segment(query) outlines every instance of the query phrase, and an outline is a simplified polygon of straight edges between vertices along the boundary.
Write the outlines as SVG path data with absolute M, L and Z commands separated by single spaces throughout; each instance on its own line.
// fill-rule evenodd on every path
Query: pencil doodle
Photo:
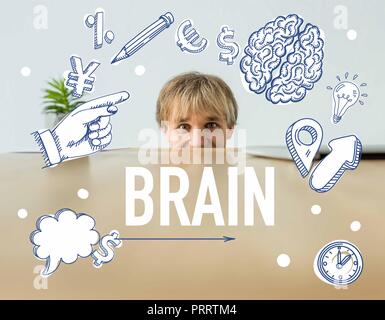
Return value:
M 173 16 L 169 11 L 163 15 L 159 17 L 159 19 L 147 27 L 138 34 L 128 42 L 112 60 L 111 65 L 117 62 L 130 57 L 158 35 L 163 31 L 169 27 L 175 21 Z

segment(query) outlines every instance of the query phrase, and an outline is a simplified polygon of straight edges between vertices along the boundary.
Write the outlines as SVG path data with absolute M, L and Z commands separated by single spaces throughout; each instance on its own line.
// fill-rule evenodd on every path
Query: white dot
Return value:
M 280 254 L 277 258 L 277 263 L 279 266 L 284 268 L 289 266 L 290 264 L 290 257 L 286 254 Z
M 82 188 L 78 190 L 77 194 L 79 198 L 83 199 L 87 199 L 89 197 L 89 193 L 88 190 L 87 190 L 83 188 Z
M 357 37 L 357 32 L 355 30 L 351 29 L 347 31 L 346 35 L 349 40 L 355 40 Z
M 114 39 L 114 33 L 110 30 L 106 32 L 105 35 L 105 41 L 110 44 Z
M 142 76 L 145 72 L 146 70 L 144 66 L 143 65 L 140 65 L 136 66 L 135 70 L 135 74 L 139 76 Z
M 321 207 L 318 205 L 313 205 L 311 208 L 311 213 L 315 215 L 317 215 L 321 213 Z
M 26 77 L 30 76 L 31 73 L 31 69 L 29 67 L 25 66 L 21 68 L 20 72 L 22 76 Z
M 21 219 L 25 219 L 28 215 L 28 211 L 26 209 L 22 208 L 23 209 L 19 209 L 17 213 L 18 217 Z
M 92 27 L 95 23 L 95 19 L 93 15 L 88 15 L 90 16 L 87 16 L 86 20 L 86 24 L 88 24 L 88 27 Z
M 351 230 L 355 232 L 360 230 L 361 228 L 361 223 L 358 221 L 353 221 L 350 226 Z

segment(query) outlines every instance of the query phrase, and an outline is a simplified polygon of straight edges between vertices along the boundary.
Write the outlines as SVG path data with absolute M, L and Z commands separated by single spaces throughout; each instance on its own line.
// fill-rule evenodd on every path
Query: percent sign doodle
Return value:
M 95 15 L 91 15 L 91 14 L 86 16 L 84 21 L 86 26 L 89 28 L 93 28 L 94 30 L 94 48 L 97 49 L 101 48 L 103 44 L 104 15 L 104 11 L 101 9 L 97 9 Z M 104 40 L 109 44 L 111 44 L 114 39 L 114 33 L 110 30 L 109 30 L 104 33 Z
M 219 53 L 219 61 L 226 62 L 228 66 L 229 65 L 232 65 L 237 57 L 239 53 L 239 45 L 233 41 L 231 41 L 234 37 L 234 30 L 230 30 L 228 26 L 222 26 L 221 31 L 218 35 L 217 40 L 217 45 L 222 49 L 228 50 L 227 51 Z

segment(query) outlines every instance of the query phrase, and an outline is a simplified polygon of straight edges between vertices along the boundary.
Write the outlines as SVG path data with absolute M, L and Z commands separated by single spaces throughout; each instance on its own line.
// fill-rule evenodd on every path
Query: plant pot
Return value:
M 45 116 L 45 124 L 46 128 L 50 128 L 51 129 L 56 126 L 56 124 L 60 122 L 66 115 L 67 114 L 60 113 L 62 114 L 46 113 Z

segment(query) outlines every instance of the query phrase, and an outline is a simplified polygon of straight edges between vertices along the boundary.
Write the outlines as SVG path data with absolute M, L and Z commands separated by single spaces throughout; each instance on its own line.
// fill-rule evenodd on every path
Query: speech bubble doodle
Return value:
M 95 220 L 87 214 L 82 213 L 78 214 L 70 209 L 64 208 L 56 212 L 55 215 L 44 215 L 39 218 L 36 223 L 36 230 L 31 233 L 30 240 L 34 246 L 33 251 L 35 257 L 42 260 L 46 260 L 44 269 L 40 275 L 47 277 L 57 270 L 61 262 L 68 264 L 74 263 L 78 257 L 86 258 L 92 254 L 94 245 L 99 241 L 99 233 L 94 229 L 95 225 Z

